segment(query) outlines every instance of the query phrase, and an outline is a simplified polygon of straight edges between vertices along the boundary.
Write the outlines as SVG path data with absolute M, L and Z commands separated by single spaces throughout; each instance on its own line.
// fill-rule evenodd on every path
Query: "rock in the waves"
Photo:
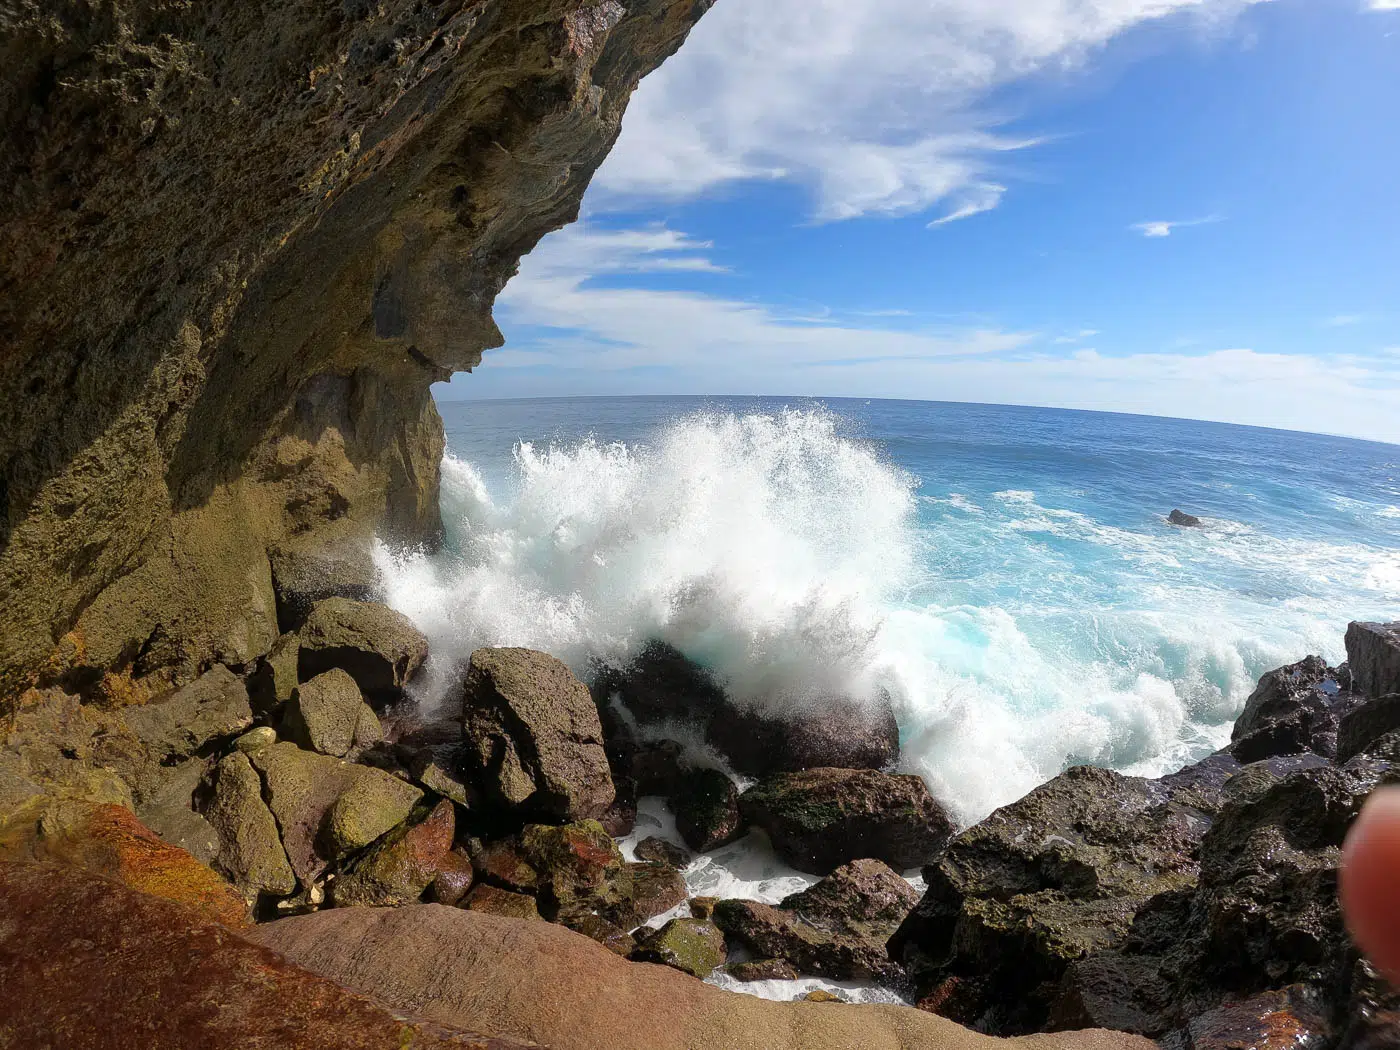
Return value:
M 343 669 L 333 668 L 300 685 L 294 693 L 285 715 L 284 734 L 314 751 L 335 757 L 345 757 L 353 747 L 363 747 L 377 741 L 381 735 L 378 718 L 366 703 L 355 680 Z
M 707 920 L 688 918 L 678 918 L 671 921 L 641 941 L 631 955 L 634 961 L 658 963 L 702 979 L 706 978 L 724 962 L 726 953 L 724 935 L 714 923 Z
M 727 756 L 736 771 L 751 776 L 819 768 L 881 769 L 893 766 L 899 758 L 899 731 L 889 694 L 881 692 L 874 700 L 863 702 L 840 696 L 821 696 L 807 699 L 780 716 L 735 708 L 715 718 L 710 724 L 707 736 L 708 742 Z
M 290 896 L 296 889 L 296 878 L 280 839 L 276 822 L 262 797 L 262 780 L 244 753 L 235 751 L 221 760 L 215 768 L 212 794 L 204 815 L 218 834 L 219 849 L 215 864 L 251 901 L 265 894 L 278 897 Z
M 1209 815 L 1194 806 L 1174 802 L 1158 784 L 1091 767 L 1076 767 L 956 837 L 935 865 L 924 870 L 929 890 L 890 943 L 891 954 L 909 969 L 921 997 L 939 997 L 950 1015 L 1006 1032 L 1034 1031 L 1044 1024 L 1051 993 L 1071 963 L 1089 954 L 1114 948 L 1126 939 L 1138 910 L 1154 897 L 1192 888 L 1197 875 L 1199 845 L 1210 823 Z
M 383 604 L 333 597 L 316 603 L 299 633 L 299 675 L 303 682 L 338 667 L 354 677 L 361 691 L 375 703 L 387 703 L 398 698 L 406 685 L 423 664 L 428 654 L 428 641 L 405 616 Z
M 291 742 L 280 742 L 248 755 L 263 779 L 267 804 L 276 818 L 291 866 L 304 887 L 313 884 L 324 872 L 330 862 L 367 845 L 405 820 L 421 797 L 423 792 L 383 771 L 300 750 Z
M 563 822 L 600 817 L 616 799 L 597 710 L 586 687 L 561 662 L 545 654 L 526 649 L 480 649 L 472 655 L 465 688 L 463 730 L 468 771 L 495 803 L 521 813 Z
M 723 968 L 725 974 L 743 983 L 796 980 L 801 976 L 795 967 L 785 959 L 760 959 L 730 964 Z
M 614 923 L 596 914 L 585 914 L 565 924 L 571 929 L 601 944 L 614 954 L 626 958 L 637 948 L 637 942 L 633 935 Z
M 379 597 L 380 581 L 369 546 L 365 543 L 327 544 L 323 540 L 309 547 L 286 543 L 269 552 L 273 589 L 275 594 L 279 629 L 285 632 L 296 631 L 302 626 L 318 602 L 335 597 L 361 601 L 373 601 Z
M 557 925 L 520 922 L 422 904 L 401 909 L 337 909 L 284 920 L 257 928 L 251 936 L 301 965 L 387 1003 L 448 1024 L 490 1019 L 492 1034 L 528 1039 L 554 1050 L 694 1050 L 698 1047 L 767 1050 L 991 1050 L 1012 1045 L 963 1029 L 945 1019 L 907 1007 L 773 1002 L 716 988 L 664 966 L 642 966 L 623 960 L 589 939 Z M 1113 1033 L 1046 1034 L 1035 1042 L 1039 1050 L 1155 1050 L 1151 1041 Z
M 740 810 L 750 824 L 766 831 L 779 855 L 800 870 L 823 876 L 854 859 L 875 858 L 901 870 L 931 862 L 956 831 L 952 820 L 918 777 L 863 770 L 817 769 L 773 776 L 740 795 Z
M 1400 692 L 1400 622 L 1384 624 L 1376 623 L 1353 622 L 1349 627 L 1346 636 L 1348 659 L 1354 689 L 1365 696 L 1373 698 Z
M 622 670 L 603 670 L 595 687 L 603 706 L 615 696 L 636 719 L 644 723 L 656 723 L 670 721 L 706 721 L 728 707 L 728 700 L 722 687 L 710 673 L 669 644 L 653 640 Z
M 1299 662 L 1267 673 L 1258 682 L 1233 730 L 1231 752 L 1244 764 L 1272 757 L 1310 752 L 1329 757 L 1336 753 L 1339 718 L 1357 701 L 1342 686 L 1343 674 L 1327 665 L 1320 657 L 1312 656 Z
M 743 835 L 745 829 L 739 806 L 739 791 L 727 775 L 716 769 L 697 769 L 681 774 L 668 802 L 676 820 L 677 830 L 688 846 L 697 852 L 704 853 L 734 841 Z
M 359 906 L 400 906 L 418 901 L 448 863 L 455 831 L 454 805 L 445 799 L 429 810 L 420 822 L 406 822 L 380 839 L 332 882 L 331 899 L 336 907 Z
M 683 869 L 689 865 L 693 858 L 687 850 L 668 841 L 657 837 L 649 837 L 638 843 L 635 852 L 638 860 L 664 864 L 677 869 Z
M 466 1032 L 406 1019 L 405 1009 L 386 1007 L 301 968 L 266 947 L 246 941 L 199 910 L 143 893 L 88 872 L 44 864 L 0 864 L 0 1043 L 18 1048 L 60 1047 L 67 1050 L 207 1050 L 240 1047 L 301 1050 L 512 1050 L 521 1043 L 469 1036 Z
M 900 967 L 888 957 L 886 943 L 919 900 L 919 893 L 883 862 L 859 859 L 840 868 L 808 890 L 788 897 L 776 908 L 755 901 L 724 900 L 715 907 L 714 920 L 724 932 L 740 940 L 758 956 L 784 959 L 801 973 L 847 980 L 873 979 L 893 980 L 903 975 Z
M 1198 517 L 1186 513 L 1178 509 L 1173 509 L 1168 515 L 1166 520 L 1171 524 L 1182 527 L 1200 527 L 1202 523 Z

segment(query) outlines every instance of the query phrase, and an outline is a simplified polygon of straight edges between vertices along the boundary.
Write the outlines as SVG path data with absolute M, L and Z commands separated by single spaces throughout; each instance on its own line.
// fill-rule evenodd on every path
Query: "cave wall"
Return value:
M 616 138 L 625 104 L 639 79 L 674 52 L 710 0 L 15 0 L 0 7 L 0 115 L 4 118 L 0 210 L 0 696 L 50 681 L 98 691 L 115 675 L 183 682 L 215 661 L 241 667 L 269 649 L 277 630 L 268 552 L 368 539 L 433 545 L 441 529 L 436 488 L 444 434 L 428 388 L 502 343 L 490 307 L 521 259 L 544 234 L 574 219 L 586 184 Z

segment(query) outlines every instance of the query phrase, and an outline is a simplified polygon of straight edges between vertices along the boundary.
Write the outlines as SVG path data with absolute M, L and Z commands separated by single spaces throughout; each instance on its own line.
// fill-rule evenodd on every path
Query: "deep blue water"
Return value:
M 465 652 L 485 642 L 536 645 L 583 666 L 593 656 L 619 660 L 649 637 L 663 635 L 728 679 L 735 692 L 777 709 L 831 691 L 892 693 L 901 713 L 907 765 L 971 820 L 1078 760 L 1147 773 L 1163 771 L 1221 744 L 1259 673 L 1314 651 L 1340 661 L 1347 620 L 1400 616 L 1400 447 L 1330 437 L 1151 417 L 929 402 L 751 398 L 588 398 L 441 404 L 451 452 L 443 480 L 450 553 L 397 565 L 393 600 L 423 624 L 439 649 Z M 1202 517 L 1202 529 L 1178 529 L 1163 520 L 1174 506 Z

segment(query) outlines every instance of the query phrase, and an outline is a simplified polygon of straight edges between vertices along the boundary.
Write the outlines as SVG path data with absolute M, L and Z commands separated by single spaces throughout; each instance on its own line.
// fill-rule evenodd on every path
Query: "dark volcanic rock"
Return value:
M 638 860 L 664 864 L 680 870 L 688 866 L 693 858 L 688 851 L 668 841 L 655 837 L 650 837 L 640 841 L 635 850 Z
M 1198 517 L 1186 513 L 1178 509 L 1173 509 L 1167 517 L 1167 521 L 1171 524 L 1183 527 L 1200 527 L 1202 523 Z
M 1306 1050 L 1327 1045 L 1333 1033 L 1322 1013 L 1323 1008 L 1316 993 L 1304 986 L 1292 986 L 1224 1005 L 1192 1019 L 1181 1033 L 1163 1041 L 1163 1046 L 1169 1050 L 1239 1050 L 1242 1046 L 1254 1050 Z
M 617 885 L 618 903 L 602 908 L 603 914 L 622 927 L 632 929 L 683 904 L 689 895 L 683 875 L 671 865 L 648 862 L 629 863 Z
M 739 791 L 726 774 L 713 768 L 689 771 L 681 776 L 668 802 L 676 818 L 677 830 L 688 846 L 697 852 L 704 853 L 734 841 L 743 835 L 745 829 L 739 806 Z
M 381 838 L 336 878 L 332 884 L 331 899 L 335 906 L 397 906 L 417 902 L 443 869 L 448 866 L 455 830 L 453 803 L 445 800 L 438 803 L 418 823 L 408 822 Z
M 900 967 L 888 957 L 885 944 L 920 898 L 917 892 L 895 872 L 879 861 L 860 860 L 844 866 L 808 890 L 785 899 L 779 907 L 743 900 L 721 901 L 715 908 L 714 921 L 724 932 L 740 940 L 759 957 L 784 959 L 801 973 L 838 979 L 872 979 L 893 980 L 903 976 Z
M 468 771 L 498 805 L 547 819 L 568 821 L 600 817 L 614 802 L 615 792 L 604 748 L 598 712 L 586 687 L 556 658 L 526 649 L 481 649 L 472 655 L 464 699 L 463 730 Z
M 625 869 L 625 861 L 613 840 L 595 820 L 564 826 L 530 825 L 520 835 L 520 854 L 539 875 L 538 891 L 544 913 L 551 918 L 581 914 L 613 902 L 616 882 Z
M 1268 673 L 1261 678 L 1233 729 L 1231 751 L 1241 762 L 1249 763 L 1276 756 L 1312 752 L 1328 757 L 1335 754 L 1339 719 L 1355 701 L 1341 686 L 1339 672 L 1327 666 L 1321 658 L 1315 656 Z
M 705 722 L 727 708 L 728 700 L 723 689 L 713 676 L 674 647 L 664 642 L 652 641 L 622 670 L 606 670 L 599 674 L 596 690 L 603 701 L 616 697 L 635 718 L 645 724 L 672 720 Z
M 507 1040 L 481 1038 L 414 1021 L 295 965 L 273 950 L 249 943 L 195 910 L 129 889 L 117 882 L 75 869 L 0 862 L 0 916 L 24 916 L 23 922 L 0 921 L 0 1039 L 15 1047 L 63 1047 L 67 1050 L 205 1050 L 228 1047 L 274 1047 L 289 1050 L 447 1050 L 509 1050 L 520 1045 Z
M 1400 729 L 1400 692 L 1369 701 L 1350 711 L 1342 719 L 1338 730 L 1336 758 L 1338 762 L 1345 762 L 1370 748 L 1383 738 Z
M 900 870 L 931 862 L 956 830 L 951 819 L 918 777 L 860 770 L 818 769 L 777 775 L 744 792 L 740 799 L 740 811 L 750 824 L 767 832 L 777 852 L 800 870 L 823 875 L 854 859 L 877 858 Z
M 515 893 L 485 884 L 479 884 L 469 893 L 461 905 L 464 909 L 512 919 L 542 920 L 536 899 L 528 895 Z
M 883 692 L 869 704 L 838 696 L 810 698 L 784 717 L 772 717 L 758 712 L 734 709 L 714 718 L 709 727 L 706 740 L 728 757 L 736 772 L 752 776 L 817 768 L 882 769 L 895 765 L 899 757 L 899 730 L 890 697 Z
M 658 963 L 703 979 L 707 977 L 724 962 L 726 953 L 724 936 L 714 924 L 706 920 L 678 917 L 640 941 L 630 957 L 635 961 Z
M 305 681 L 337 668 L 348 672 L 365 695 L 378 703 L 389 703 L 401 696 L 404 687 L 422 665 L 428 654 L 427 640 L 405 616 L 382 604 L 335 597 L 318 602 L 300 630 L 299 675 Z
M 1387 624 L 1354 622 L 1349 626 L 1346 636 L 1346 645 L 1354 689 L 1363 696 L 1376 697 L 1400 692 L 1400 622 Z
M 569 928 L 601 944 L 614 954 L 627 959 L 636 948 L 637 942 L 633 935 L 621 927 L 596 914 L 587 914 L 565 923 Z

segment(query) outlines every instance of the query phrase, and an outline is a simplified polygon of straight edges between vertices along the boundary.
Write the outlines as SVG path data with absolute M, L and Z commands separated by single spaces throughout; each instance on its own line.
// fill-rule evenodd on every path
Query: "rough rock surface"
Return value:
M 737 710 L 715 718 L 710 724 L 706 740 L 727 756 L 736 771 L 749 776 L 765 776 L 773 773 L 818 768 L 882 769 L 894 766 L 900 756 L 899 729 L 889 695 L 883 693 L 868 705 L 835 695 L 809 698 L 784 717 L 773 717 L 757 711 Z
M 713 768 L 688 771 L 680 775 L 669 800 L 679 834 L 690 848 L 701 853 L 711 851 L 738 839 L 746 831 L 739 807 L 739 790 L 726 774 Z
M 357 742 L 357 732 L 362 742 L 379 737 L 377 717 L 365 702 L 356 681 L 344 670 L 335 668 L 320 674 L 299 686 L 293 695 L 284 719 L 284 735 L 317 752 L 334 757 L 345 757 Z
M 0 66 L 4 71 L 0 220 L 0 404 L 23 406 L 0 436 L 0 694 L 42 678 L 84 689 L 122 668 L 186 681 L 216 661 L 249 668 L 279 635 L 269 551 L 384 538 L 430 544 L 440 532 L 437 492 L 443 433 L 428 387 L 501 342 L 489 308 L 519 260 L 543 234 L 572 219 L 589 179 L 612 143 L 634 84 L 678 46 L 709 0 L 555 0 L 355 4 L 128 2 L 98 18 L 86 2 L 7 5 L 0 14 Z
M 1271 757 L 1309 752 L 1331 757 L 1336 754 L 1338 723 L 1355 702 L 1341 684 L 1350 680 L 1346 674 L 1330 667 L 1321 658 L 1313 656 L 1296 663 L 1267 673 L 1259 680 L 1232 732 L 1231 753 L 1242 762 L 1250 763 Z
M 1349 626 L 1346 637 L 1348 660 L 1354 688 L 1363 696 L 1376 697 L 1400 692 L 1400 622 L 1387 624 L 1355 622 Z
M 795 773 L 779 774 L 742 793 L 739 808 L 749 823 L 766 831 L 779 855 L 801 870 L 825 876 L 851 860 L 874 857 L 902 871 L 931 861 L 956 830 L 951 819 L 918 777 L 863 770 L 817 769 Z
M 635 852 L 639 860 L 665 864 L 680 870 L 688 866 L 694 857 L 686 850 L 664 839 L 649 836 L 638 843 Z
M 215 830 L 220 844 L 215 866 L 252 900 L 266 893 L 276 897 L 290 896 L 296 890 L 296 878 L 281 842 L 276 822 L 262 797 L 262 780 L 245 754 L 236 751 L 220 761 L 215 769 L 212 794 L 204 815 Z
M 846 980 L 875 979 L 893 981 L 903 976 L 901 968 L 887 956 L 886 944 L 919 899 L 919 894 L 901 877 L 881 861 L 858 860 L 840 868 L 808 890 L 786 898 L 778 907 L 742 900 L 721 901 L 716 907 L 713 919 L 724 932 L 738 939 L 760 958 L 783 959 L 801 973 Z
M 380 581 L 369 544 L 362 542 L 346 542 L 330 545 L 304 541 L 278 546 L 269 552 L 269 556 L 279 627 L 284 632 L 296 631 L 303 625 L 318 602 L 336 597 L 365 602 L 378 600 L 380 592 Z
M 335 597 L 317 603 L 299 632 L 299 676 L 305 682 L 336 668 L 347 672 L 366 696 L 380 703 L 390 702 L 400 696 L 405 685 L 421 667 L 428 655 L 428 641 L 404 615 L 384 605 Z
M 1198 517 L 1187 513 L 1179 509 L 1173 509 L 1167 516 L 1167 521 L 1171 524 L 1183 527 L 1200 527 L 1202 523 Z
M 488 914 L 508 919 L 531 920 L 542 920 L 535 898 L 528 895 L 516 893 L 485 884 L 480 884 L 471 891 L 462 903 L 461 907 L 472 912 Z
M 511 1050 L 522 1045 L 508 1040 L 480 1038 L 436 1024 L 406 1020 L 402 1014 L 292 965 L 275 952 L 242 939 L 194 909 L 131 890 L 114 881 L 75 869 L 0 863 L 0 1045 L 29 1048 L 60 1047 L 69 1050 L 223 1050 L 232 1046 L 283 1050 Z
M 641 966 L 622 960 L 594 941 L 554 924 L 518 922 L 429 904 L 401 909 L 337 909 L 260 926 L 250 936 L 301 965 L 385 1002 L 447 1024 L 473 1022 L 490 1034 L 531 1040 L 554 1050 L 693 1050 L 698 1047 L 775 1050 L 992 1050 L 1004 1046 L 1035 1050 L 1154 1050 L 1152 1042 L 1136 1037 L 1104 1032 L 1043 1035 L 1008 1043 L 970 1032 L 942 1018 L 907 1007 L 778 1003 L 720 990 L 663 966 Z
M 332 885 L 331 900 L 336 907 L 357 906 L 400 906 L 418 901 L 448 863 L 455 832 L 455 817 L 451 801 L 442 801 L 416 823 L 409 821 L 387 834 L 339 874 Z
M 588 690 L 561 662 L 545 654 L 525 649 L 481 649 L 472 654 L 465 687 L 463 726 L 467 770 L 497 804 L 542 818 L 567 822 L 601 816 L 614 801 L 615 792 L 603 743 L 600 719 Z
M 724 935 L 714 923 L 707 920 L 692 918 L 676 918 L 644 937 L 630 956 L 635 961 L 661 964 L 702 979 L 709 977 L 725 960 L 726 952 Z

